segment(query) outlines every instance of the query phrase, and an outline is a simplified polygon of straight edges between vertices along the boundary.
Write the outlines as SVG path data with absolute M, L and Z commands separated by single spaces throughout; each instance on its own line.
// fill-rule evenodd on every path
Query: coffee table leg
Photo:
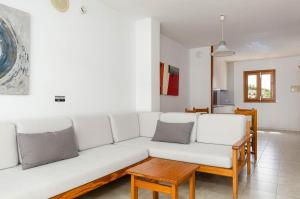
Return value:
M 189 199 L 195 199 L 195 171 L 191 176 L 189 180 Z
M 178 199 L 178 186 L 176 185 L 172 185 L 172 189 L 171 196 L 172 199 Z
M 152 194 L 153 195 L 153 199 L 159 199 L 159 193 L 155 191 L 153 191 Z M 150 181 L 157 184 L 159 182 L 155 180 Z
M 134 175 L 131 175 L 131 199 L 138 199 L 138 189 L 135 184 L 136 178 Z
M 155 191 L 153 191 L 153 199 L 159 199 L 159 193 Z

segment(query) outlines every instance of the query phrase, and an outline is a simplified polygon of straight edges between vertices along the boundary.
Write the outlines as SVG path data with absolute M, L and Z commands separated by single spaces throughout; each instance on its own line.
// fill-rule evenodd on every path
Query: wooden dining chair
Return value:
M 209 114 L 209 108 L 208 107 L 206 108 L 197 108 L 193 107 L 193 111 L 197 113 L 205 113 Z
M 251 137 L 252 135 L 251 142 L 251 149 L 250 149 L 252 154 L 254 154 L 255 161 L 257 161 L 258 156 L 257 151 L 257 117 L 257 110 L 253 108 L 254 109 L 242 109 L 238 108 L 236 109 L 235 110 L 235 114 L 243 115 L 252 117 L 251 118 Z
M 185 108 L 185 112 L 188 113 L 194 113 L 194 110 L 192 109 Z

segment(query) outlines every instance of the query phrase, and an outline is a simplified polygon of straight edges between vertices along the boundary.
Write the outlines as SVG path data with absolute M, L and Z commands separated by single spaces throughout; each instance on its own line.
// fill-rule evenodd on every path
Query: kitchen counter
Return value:
M 217 105 L 213 106 L 213 112 L 217 114 L 219 113 L 223 113 L 230 114 L 234 113 L 235 107 L 235 105 Z

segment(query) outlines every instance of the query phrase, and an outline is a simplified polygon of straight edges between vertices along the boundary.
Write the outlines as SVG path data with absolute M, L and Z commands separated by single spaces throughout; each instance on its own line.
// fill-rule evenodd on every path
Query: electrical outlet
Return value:
M 55 96 L 55 102 L 65 102 L 65 96 Z

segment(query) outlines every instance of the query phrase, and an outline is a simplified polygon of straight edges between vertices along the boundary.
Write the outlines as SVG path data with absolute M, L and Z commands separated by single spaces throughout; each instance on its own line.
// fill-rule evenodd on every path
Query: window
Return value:
M 276 76 L 275 70 L 259 70 L 257 71 L 245 71 L 244 74 L 244 101 L 247 102 L 275 102 L 276 100 L 276 89 L 275 74 Z

